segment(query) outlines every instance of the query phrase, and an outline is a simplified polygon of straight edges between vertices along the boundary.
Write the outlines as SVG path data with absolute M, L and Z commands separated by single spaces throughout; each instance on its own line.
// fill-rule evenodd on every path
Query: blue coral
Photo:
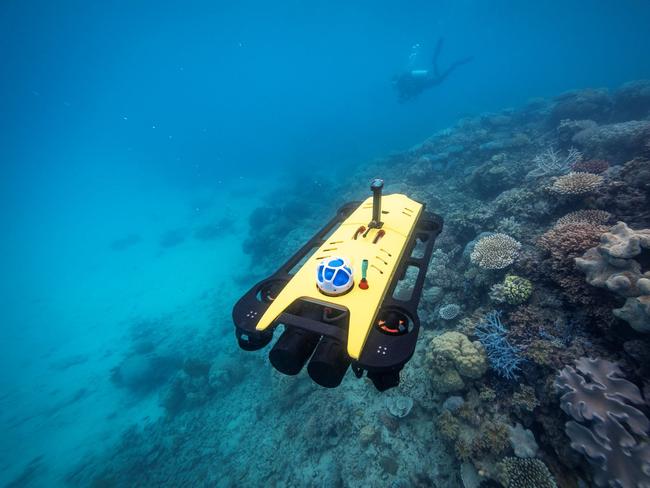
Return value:
M 519 371 L 523 360 L 520 355 L 520 349 L 510 344 L 507 338 L 507 330 L 501 321 L 501 311 L 494 310 L 486 315 L 483 321 L 476 325 L 475 329 L 475 333 L 485 349 L 491 366 L 499 376 L 507 380 L 515 380 Z

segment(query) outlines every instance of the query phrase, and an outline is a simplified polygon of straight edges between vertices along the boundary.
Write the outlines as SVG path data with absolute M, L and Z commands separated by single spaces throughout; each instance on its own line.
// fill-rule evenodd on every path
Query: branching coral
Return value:
M 593 467 L 594 482 L 599 486 L 642 487 L 650 487 L 650 447 L 648 436 L 650 422 L 643 412 L 636 407 L 646 404 L 640 391 L 634 384 L 626 380 L 617 364 L 601 359 L 589 359 L 583 357 L 576 361 L 576 369 L 568 366 L 561 370 L 555 382 L 555 387 L 561 394 L 561 409 L 574 419 L 566 423 L 566 432 L 571 440 L 571 447 L 584 455 Z
M 538 240 L 538 246 L 550 253 L 553 258 L 571 264 L 572 258 L 578 255 L 599 242 L 601 236 L 607 229 L 607 227 L 587 222 L 577 222 L 554 227 L 541 236 Z
M 491 366 L 499 376 L 510 381 L 516 379 L 522 360 L 519 354 L 519 349 L 511 345 L 506 336 L 507 330 L 500 319 L 501 312 L 497 311 L 492 311 L 486 315 L 483 321 L 476 325 L 474 332 L 485 349 Z
M 482 238 L 476 243 L 470 257 L 472 262 L 485 269 L 502 269 L 512 264 L 518 255 L 521 245 L 519 242 L 506 234 L 497 233 Z
M 585 172 L 572 172 L 568 174 L 558 177 L 549 189 L 554 193 L 566 195 L 584 195 L 592 192 L 602 185 L 603 181 L 603 176 Z
M 582 160 L 582 155 L 576 148 L 570 148 L 566 156 L 561 158 L 559 151 L 550 147 L 543 152 L 537 155 L 533 160 L 537 167 L 528 173 L 528 177 L 537 177 L 551 175 L 555 175 L 567 172 L 571 166 Z
M 463 378 L 470 379 L 480 378 L 485 372 L 487 368 L 486 354 L 479 342 L 472 343 L 465 335 L 458 332 L 447 332 L 432 339 L 426 356 L 432 366 L 436 389 L 441 392 L 447 392 L 461 390 L 465 385 Z
M 643 251 L 650 250 L 650 228 L 637 231 L 630 229 L 624 222 L 620 222 L 602 235 L 600 244 L 586 251 L 582 258 L 575 258 L 576 267 L 585 273 L 587 282 L 593 286 L 605 288 L 627 299 L 622 308 L 614 309 L 614 315 L 626 321 L 635 329 L 641 332 L 650 332 L 650 271 L 643 272 L 641 264 L 633 258 L 641 257 Z
M 593 294 L 576 272 L 574 259 L 599 242 L 600 236 L 608 227 L 582 222 L 576 223 L 553 227 L 538 239 L 538 246 L 548 252 L 550 256 L 545 268 L 551 279 L 557 283 L 565 291 L 565 295 L 571 302 L 589 304 L 593 302 Z

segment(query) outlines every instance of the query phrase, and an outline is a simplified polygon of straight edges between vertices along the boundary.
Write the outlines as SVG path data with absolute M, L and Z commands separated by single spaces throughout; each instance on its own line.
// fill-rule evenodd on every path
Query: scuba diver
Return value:
M 433 58 L 433 69 L 410 69 L 400 75 L 392 81 L 398 92 L 399 101 L 402 103 L 408 100 L 416 97 L 429 88 L 439 85 L 458 67 L 471 61 L 474 57 L 469 57 L 463 58 L 453 63 L 445 70 L 440 72 L 438 65 L 438 59 L 443 47 L 443 38 L 440 38 L 437 42 Z M 420 47 L 418 43 L 412 48 L 414 49 L 409 58 L 412 63 L 415 58 Z

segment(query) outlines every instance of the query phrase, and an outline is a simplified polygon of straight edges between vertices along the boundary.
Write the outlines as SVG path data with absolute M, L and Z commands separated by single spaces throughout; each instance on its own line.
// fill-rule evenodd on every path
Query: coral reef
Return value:
M 516 275 L 507 275 L 503 284 L 503 295 L 507 303 L 511 305 L 517 305 L 526 302 L 530 297 L 533 290 L 533 286 L 530 280 Z
M 555 488 L 557 485 L 546 465 L 540 459 L 525 459 L 509 457 L 499 463 L 500 477 L 503 484 L 507 488 Z
M 444 320 L 452 320 L 458 316 L 461 310 L 459 305 L 455 304 L 447 304 L 439 308 L 439 316 Z
M 530 297 L 533 291 L 533 286 L 531 281 L 522 277 L 514 275 L 507 275 L 505 278 L 503 283 L 494 284 L 491 288 L 489 295 L 491 300 L 495 303 L 499 304 L 506 303 L 512 305 L 518 305 L 527 301 Z
M 594 159 L 590 160 L 583 160 L 581 159 L 576 161 L 571 164 L 571 170 L 575 172 L 584 172 L 596 174 L 601 174 L 605 172 L 609 167 L 609 163 L 605 160 Z
M 620 308 L 614 309 L 613 314 L 629 323 L 632 328 L 641 332 L 650 332 L 650 271 L 643 271 L 643 266 L 647 265 L 648 252 L 650 248 L 650 229 L 635 231 L 631 229 L 623 222 L 619 222 L 607 232 L 602 233 L 599 246 L 588 249 L 582 257 L 575 259 L 576 266 L 585 273 L 587 282 L 594 286 L 604 288 L 618 295 L 626 298 L 625 304 Z M 642 259 L 643 264 L 635 259 Z
M 536 164 L 536 168 L 530 171 L 527 176 L 530 177 L 538 177 L 543 176 L 556 175 L 568 172 L 571 167 L 575 171 L 575 166 L 581 162 L 583 157 L 581 153 L 574 148 L 570 148 L 565 157 L 561 157 L 559 151 L 551 147 L 536 156 L 532 161 Z
M 579 132 L 572 138 L 572 142 L 580 148 L 589 148 L 589 153 L 591 157 L 609 160 L 619 164 L 627 161 L 638 154 L 650 135 L 650 121 L 638 120 L 587 128 Z
M 555 98 L 555 102 L 550 115 L 550 122 L 556 125 L 562 120 L 568 119 L 575 120 L 592 120 L 598 122 L 603 122 L 608 120 L 611 115 L 613 103 L 607 90 L 601 88 L 599 89 L 590 89 L 570 91 L 562 94 Z
M 549 189 L 551 192 L 563 195 L 584 195 L 592 192 L 602 185 L 603 181 L 603 177 L 596 174 L 584 172 L 572 172 L 557 178 Z
M 587 222 L 576 222 L 551 228 L 538 239 L 538 246 L 549 254 L 550 258 L 542 264 L 542 271 L 552 280 L 559 285 L 564 292 L 567 299 L 575 303 L 593 304 L 596 299 L 591 291 L 580 277 L 576 269 L 575 258 L 580 256 L 585 251 L 599 242 L 600 236 L 607 227 Z
M 500 377 L 509 380 L 514 380 L 517 376 L 522 360 L 519 354 L 520 352 L 517 348 L 511 345 L 507 338 L 507 331 L 500 318 L 502 312 L 496 311 L 492 311 L 486 315 L 483 321 L 476 325 L 474 332 L 485 349 L 491 366 Z
M 566 423 L 566 432 L 571 440 L 571 447 L 585 456 L 593 467 L 594 482 L 599 486 L 637 487 L 650 485 L 650 445 L 648 436 L 650 429 L 650 421 L 640 409 L 645 403 L 640 391 L 634 384 L 626 380 L 617 364 L 601 359 L 588 359 L 584 357 L 576 360 L 576 369 L 568 366 L 561 370 L 555 382 L 556 389 L 561 393 L 561 409 L 574 419 Z
M 512 264 L 516 258 L 521 247 L 520 243 L 508 235 L 497 233 L 479 239 L 474 246 L 471 256 L 471 262 L 481 267 L 487 269 L 502 269 Z
M 646 405 L 622 377 L 621 370 L 645 392 L 650 391 L 650 361 L 647 310 L 648 250 L 645 237 L 650 225 L 650 138 L 645 133 L 650 113 L 650 81 L 628 84 L 617 90 L 577 90 L 551 100 L 535 100 L 524 107 L 466 118 L 409 149 L 354 167 L 332 180 L 312 177 L 287 181 L 286 185 L 262 197 L 260 207 L 250 214 L 248 235 L 241 244 L 255 265 L 242 273 L 264 273 L 274 269 L 308 238 L 341 203 L 367 197 L 366 181 L 380 174 L 386 181 L 385 193 L 403 192 L 446 218 L 426 276 L 419 311 L 422 327 L 414 356 L 400 373 L 400 386 L 381 395 L 350 373 L 337 391 L 317 388 L 302 375 L 286 379 L 268 366 L 264 354 L 241 355 L 219 329 L 190 352 L 187 338 L 178 339 L 178 347 L 162 347 L 160 339 L 145 332 L 133 340 L 131 350 L 116 361 L 112 376 L 121 393 L 141 398 L 156 391 L 162 416 L 128 429 L 114 448 L 84 460 L 65 481 L 72 486 L 111 484 L 115 486 L 366 486 L 419 487 L 498 486 L 592 486 L 597 482 L 643 487 L 647 457 Z M 224 228 L 220 222 L 202 228 L 193 223 L 169 238 L 169 246 L 191 234 L 196 239 L 214 239 Z M 598 357 L 608 365 L 603 371 L 588 361 L 563 371 L 579 357 Z M 561 393 L 570 395 L 559 402 L 554 386 L 559 369 L 568 379 Z M 228 323 L 227 313 L 215 312 L 214 323 Z M 326 189 L 337 198 L 312 198 Z
M 516 456 L 520 458 L 532 458 L 536 456 L 539 448 L 533 433 L 529 430 L 524 428 L 519 422 L 514 427 L 510 426 L 508 427 L 509 433 L 509 440 Z
M 403 418 L 407 416 L 411 411 L 413 407 L 413 399 L 407 396 L 399 395 L 397 396 L 392 396 L 387 398 L 386 401 L 387 408 L 390 414 L 397 418 Z
M 481 377 L 487 369 L 487 363 L 484 350 L 479 343 L 473 343 L 464 335 L 458 332 L 447 332 L 434 338 L 429 345 L 427 353 L 427 358 L 430 363 L 434 377 L 434 387 L 441 392 L 448 392 L 462 390 L 465 386 L 465 379 L 476 379 Z
M 564 225 L 580 223 L 586 223 L 596 225 L 605 225 L 611 220 L 611 215 L 609 212 L 602 210 L 586 209 L 588 210 L 578 210 L 569 213 L 557 220 L 555 227 L 560 227 Z

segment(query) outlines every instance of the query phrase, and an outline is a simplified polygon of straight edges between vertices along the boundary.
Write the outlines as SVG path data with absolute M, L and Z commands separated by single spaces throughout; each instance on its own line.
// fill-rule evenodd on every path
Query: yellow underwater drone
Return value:
M 333 218 L 274 274 L 253 286 L 237 303 L 233 309 L 236 337 L 241 348 L 250 351 L 261 349 L 272 341 L 275 328 L 283 324 L 284 330 L 269 353 L 270 362 L 279 371 L 288 375 L 297 375 L 308 361 L 308 373 L 315 382 L 325 387 L 338 387 L 350 365 L 359 379 L 365 370 L 377 389 L 383 391 L 399 384 L 399 372 L 413 355 L 420 325 L 417 310 L 427 269 L 436 239 L 442 229 L 442 217 L 424 210 L 424 205 L 401 194 L 382 195 L 383 181 L 377 178 L 371 184 L 373 196 L 362 202 L 352 202 L 342 207 Z

